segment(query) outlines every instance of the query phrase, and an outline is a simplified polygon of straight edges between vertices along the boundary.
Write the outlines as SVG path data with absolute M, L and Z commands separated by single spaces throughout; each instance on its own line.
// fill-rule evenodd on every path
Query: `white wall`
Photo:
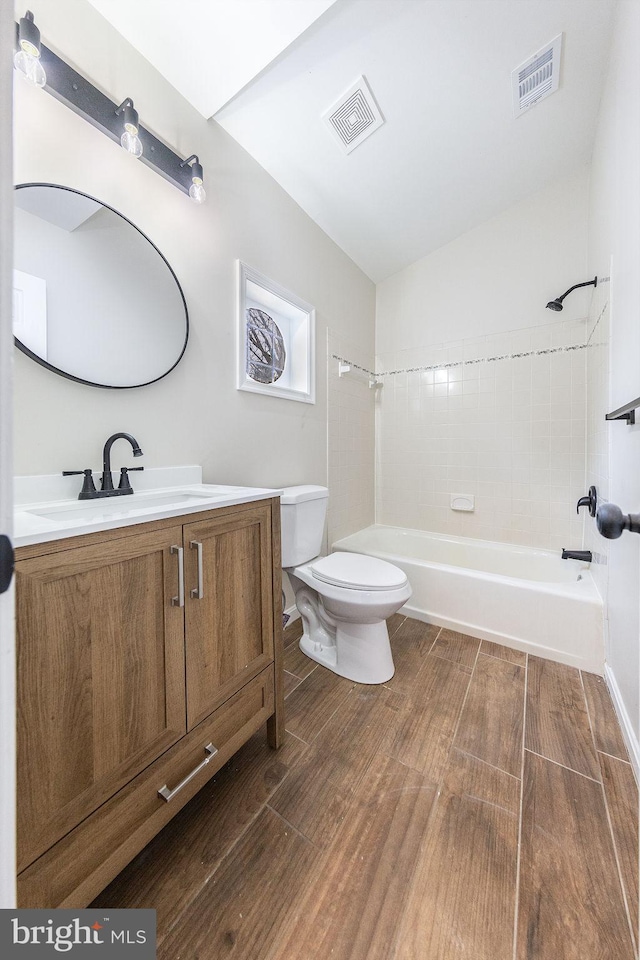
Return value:
M 584 492 L 585 462 L 585 400 L 587 316 L 593 288 L 573 292 L 561 314 L 547 310 L 545 304 L 573 284 L 587 280 L 586 251 L 589 171 L 584 169 L 530 197 L 377 286 L 377 371 L 384 375 L 377 419 L 377 522 L 553 549 L 582 547 L 582 525 L 576 516 L 575 502 Z M 467 514 L 450 510 L 451 494 L 473 494 L 476 511 Z
M 609 354 L 610 342 L 610 313 L 611 283 L 609 279 L 599 285 L 592 301 L 588 322 L 588 348 L 586 354 L 587 369 L 586 374 L 586 487 L 595 486 L 599 500 L 609 500 L 609 442 L 613 426 L 605 420 L 605 413 L 610 410 Z M 609 556 L 611 541 L 601 537 L 594 522 L 585 512 L 584 521 L 585 548 L 591 550 L 593 558 L 591 570 L 601 596 L 606 599 L 608 588 Z M 609 627 L 605 615 L 605 628 Z
M 592 395 L 590 419 L 604 417 L 603 403 L 614 409 L 636 398 L 640 393 L 640 61 L 640 5 L 635 2 L 620 2 L 612 42 L 609 75 L 602 101 L 592 166 L 589 235 L 589 270 L 608 271 L 611 262 L 610 319 L 610 386 L 608 398 L 603 390 Z M 640 753 L 638 749 L 640 688 L 639 668 L 640 626 L 640 537 L 626 533 L 602 551 L 609 559 L 608 592 L 607 600 L 609 631 L 607 657 L 610 683 L 635 752 L 636 770 L 640 770 Z M 640 422 L 631 428 L 621 421 L 607 424 L 609 442 L 608 497 L 626 512 L 640 513 Z M 602 480 L 602 467 L 589 457 L 589 483 Z M 602 456 L 603 444 L 592 446 L 595 457 Z
M 72 186 L 105 201 L 128 217 L 153 240 L 172 265 L 184 289 L 190 315 L 191 338 L 183 361 L 167 378 L 149 387 L 120 391 L 99 390 L 64 380 L 16 352 L 16 474 L 33 474 L 100 465 L 103 441 L 116 430 L 132 432 L 145 450 L 144 465 L 202 463 L 206 481 L 278 486 L 306 482 L 327 482 L 326 332 L 328 325 L 373 349 L 375 286 L 252 159 L 216 123 L 206 121 L 83 0 L 34 0 L 31 6 L 45 42 L 116 101 L 132 96 L 143 124 L 184 156 L 197 152 L 204 167 L 208 201 L 200 207 L 44 91 L 16 83 L 15 112 L 15 182 L 44 181 Z M 235 261 L 238 257 L 314 305 L 317 311 L 317 402 L 314 406 L 237 391 L 235 387 Z M 116 466 L 130 454 L 116 448 Z
M 546 189 L 536 193 L 382 282 L 377 286 L 376 353 L 382 355 L 434 344 L 548 324 L 558 319 L 568 320 L 587 317 L 590 291 L 574 291 L 561 314 L 555 314 L 545 309 L 545 304 L 575 283 L 586 280 L 586 253 L 588 169 L 581 169 L 571 177 L 556 182 Z
M 13 202 L 11 177 L 12 167 L 11 54 L 13 43 L 13 23 L 10 7 L 0 4 L 0 532 L 11 535 L 13 506 L 12 495 L 12 427 L 11 423 L 12 389 L 11 275 L 12 267 L 12 216 Z M 0 596 L 0 752 L 0 895 L 0 909 L 13 908 L 16 902 L 15 857 L 15 654 L 14 627 L 14 587 Z
M 373 349 L 367 349 L 366 343 L 355 341 L 330 329 L 328 342 L 329 452 L 329 483 L 331 503 L 328 530 L 328 544 L 368 526 L 373 522 L 375 511 L 375 405 L 380 392 L 370 388 L 368 371 L 373 372 L 375 359 Z M 340 377 L 338 357 L 350 362 L 351 370 Z

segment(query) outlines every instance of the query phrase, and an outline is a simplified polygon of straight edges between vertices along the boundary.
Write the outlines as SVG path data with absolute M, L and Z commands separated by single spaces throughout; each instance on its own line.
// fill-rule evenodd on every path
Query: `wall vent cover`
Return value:
M 385 122 L 381 114 L 365 78 L 361 76 L 323 115 L 323 119 L 346 153 L 350 153 Z
M 557 90 L 559 85 L 561 52 L 562 46 L 562 34 L 560 34 L 518 67 L 512 71 L 513 108 L 515 118 L 520 116 L 541 100 L 549 96 Z

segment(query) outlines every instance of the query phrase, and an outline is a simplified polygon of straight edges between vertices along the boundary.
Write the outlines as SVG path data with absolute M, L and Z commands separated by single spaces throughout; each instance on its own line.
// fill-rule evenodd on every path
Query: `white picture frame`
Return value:
M 237 267 L 237 389 L 307 403 L 315 403 L 315 308 L 293 293 L 238 259 Z

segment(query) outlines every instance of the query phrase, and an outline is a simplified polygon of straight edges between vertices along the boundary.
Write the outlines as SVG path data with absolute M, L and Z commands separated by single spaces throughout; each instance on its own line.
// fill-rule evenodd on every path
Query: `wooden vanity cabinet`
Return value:
M 212 516 L 208 519 L 187 524 L 184 528 L 185 571 L 188 599 L 185 609 L 187 728 L 192 729 L 249 679 L 273 661 L 273 593 L 271 553 L 271 520 L 269 512 L 258 504 L 229 516 Z
M 281 577 L 280 570 L 279 500 L 275 498 L 17 549 L 16 569 L 18 681 L 18 902 L 21 907 L 85 906 L 266 720 L 270 745 L 277 748 L 283 738 Z

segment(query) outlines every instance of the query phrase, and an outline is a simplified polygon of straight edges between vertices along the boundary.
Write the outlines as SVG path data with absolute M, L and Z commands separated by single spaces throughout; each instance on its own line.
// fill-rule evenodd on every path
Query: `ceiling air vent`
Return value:
M 362 143 L 365 139 L 383 124 L 384 120 L 375 101 L 365 78 L 361 76 L 322 117 L 325 122 L 345 151 L 349 153 Z
M 560 63 L 562 43 L 562 34 L 560 34 L 522 64 L 512 71 L 512 83 L 514 116 L 519 117 L 538 102 L 556 91 L 559 85 Z

